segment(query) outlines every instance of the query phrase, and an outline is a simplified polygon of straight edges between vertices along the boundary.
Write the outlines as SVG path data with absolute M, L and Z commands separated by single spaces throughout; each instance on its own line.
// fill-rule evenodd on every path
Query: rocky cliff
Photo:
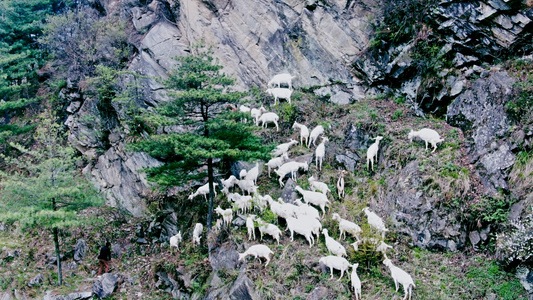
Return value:
M 236 77 L 240 90 L 256 86 L 263 89 L 271 76 L 281 72 L 296 74 L 295 88 L 307 90 L 336 104 L 347 105 L 385 94 L 406 100 L 406 105 L 415 115 L 426 117 L 432 114 L 445 118 L 450 125 L 459 129 L 464 135 L 465 154 L 463 167 L 472 171 L 471 179 L 482 183 L 469 193 L 494 197 L 501 191 L 509 191 L 508 175 L 515 160 L 518 145 L 531 143 L 531 130 L 523 130 L 520 140 L 510 139 L 513 123 L 506 114 L 505 104 L 513 99 L 515 78 L 505 70 L 495 70 L 491 66 L 498 58 L 531 53 L 532 15 L 531 2 L 511 1 L 441 1 L 432 8 L 430 28 L 402 44 L 373 48 L 374 25 L 380 22 L 384 3 L 371 1 L 162 1 L 95 0 L 107 14 L 114 14 L 131 21 L 131 40 L 137 50 L 129 65 L 129 70 L 147 76 L 140 79 L 144 96 L 139 106 L 149 107 L 166 100 L 162 86 L 154 77 L 164 77 L 174 65 L 173 57 L 191 54 L 191 46 L 202 41 L 211 46 L 224 71 Z M 69 94 L 72 99 L 67 124 L 71 129 L 69 140 L 84 153 L 95 158 L 87 170 L 107 196 L 110 205 L 118 206 L 136 215 L 144 214 L 146 205 L 144 197 L 149 186 L 139 169 L 159 165 L 157 161 L 139 153 L 127 153 L 124 149 L 125 134 L 117 122 L 103 137 L 93 118 L 100 118 L 93 102 Z M 410 224 L 406 231 L 421 247 L 441 247 L 453 250 L 467 242 L 467 230 L 460 223 L 448 227 L 450 215 L 444 210 L 430 214 L 432 200 L 421 193 L 409 194 L 413 190 L 420 190 L 423 185 L 420 163 L 415 160 L 400 167 L 399 177 L 389 177 L 389 190 L 384 191 L 385 204 L 375 205 L 399 222 Z M 426 79 L 416 71 L 416 53 L 414 45 L 418 39 L 438 36 L 442 59 L 451 59 L 439 71 L 436 84 L 427 89 Z M 333 154 L 338 165 L 353 170 L 361 161 L 361 151 L 368 146 L 368 139 L 376 130 L 369 130 L 351 141 L 349 123 L 337 128 L 347 135 Z M 385 159 L 392 153 L 384 150 L 380 157 Z

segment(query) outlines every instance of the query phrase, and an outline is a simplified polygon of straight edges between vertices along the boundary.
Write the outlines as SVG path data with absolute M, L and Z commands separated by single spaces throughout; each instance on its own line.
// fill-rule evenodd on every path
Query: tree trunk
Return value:
M 209 232 L 211 228 L 212 219 L 214 202 L 214 177 L 213 164 L 213 160 L 212 158 L 208 158 L 207 165 L 208 163 L 208 173 L 209 195 L 209 204 L 207 220 L 207 232 Z
M 53 237 L 56 255 L 57 259 L 58 279 L 58 284 L 61 285 L 62 285 L 62 271 L 60 255 L 59 238 L 58 229 L 59 228 L 55 227 L 53 229 Z

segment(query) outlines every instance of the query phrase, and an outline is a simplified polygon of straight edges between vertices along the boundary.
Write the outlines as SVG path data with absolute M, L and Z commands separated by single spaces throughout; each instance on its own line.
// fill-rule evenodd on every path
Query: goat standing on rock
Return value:
M 296 76 L 291 76 L 290 74 L 286 73 L 282 73 L 274 76 L 272 78 L 267 84 L 268 87 L 272 87 L 276 84 L 278 88 L 280 88 L 282 83 L 285 84 L 287 84 L 289 89 L 292 89 L 292 79 L 296 78 Z
M 296 128 L 300 129 L 300 144 L 307 146 L 307 145 L 309 138 L 310 133 L 308 128 L 305 125 L 294 122 L 293 127 L 291 128 L 296 129 Z M 305 144 L 304 142 L 305 140 Z

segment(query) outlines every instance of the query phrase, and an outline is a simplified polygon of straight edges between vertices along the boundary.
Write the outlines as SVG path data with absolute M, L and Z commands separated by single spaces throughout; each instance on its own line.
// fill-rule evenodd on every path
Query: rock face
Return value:
M 450 212 L 436 208 L 440 200 L 428 196 L 422 191 L 423 183 L 422 175 L 419 170 L 417 161 L 412 161 L 401 170 L 397 177 L 390 178 L 387 183 L 388 187 L 387 191 L 384 197 L 384 203 L 382 207 L 376 203 L 380 211 L 381 215 L 391 216 L 395 225 L 395 230 L 399 231 L 411 236 L 413 242 L 416 246 L 427 249 L 446 249 L 452 251 L 456 251 L 465 244 L 465 240 L 464 229 L 461 225 L 454 221 L 457 217 L 455 212 Z
M 471 163 L 476 164 L 484 185 L 491 193 L 496 193 L 497 188 L 508 189 L 507 180 L 508 170 L 513 164 L 516 156 L 511 152 L 512 146 L 509 140 L 505 138 L 511 123 L 506 114 L 504 106 L 511 98 L 512 89 L 515 79 L 504 72 L 495 72 L 488 77 L 477 79 L 472 86 L 456 98 L 448 108 L 447 120 L 450 125 L 461 128 L 467 137 L 467 148 Z
M 85 256 L 87 248 L 87 244 L 85 240 L 83 239 L 79 239 L 76 244 L 75 248 L 74 249 L 74 255 L 73 257 L 75 261 L 82 261 Z

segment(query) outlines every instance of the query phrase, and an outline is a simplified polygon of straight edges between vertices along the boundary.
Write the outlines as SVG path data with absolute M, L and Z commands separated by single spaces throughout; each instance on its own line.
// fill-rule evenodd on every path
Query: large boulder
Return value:
M 94 282 L 92 289 L 93 294 L 100 299 L 103 299 L 109 297 L 114 291 L 117 286 L 118 282 L 118 277 L 110 273 L 104 273 L 99 279 Z
M 74 257 L 73 257 L 76 262 L 83 260 L 84 256 L 85 257 L 87 249 L 87 242 L 83 239 L 78 239 L 78 240 L 74 249 Z

